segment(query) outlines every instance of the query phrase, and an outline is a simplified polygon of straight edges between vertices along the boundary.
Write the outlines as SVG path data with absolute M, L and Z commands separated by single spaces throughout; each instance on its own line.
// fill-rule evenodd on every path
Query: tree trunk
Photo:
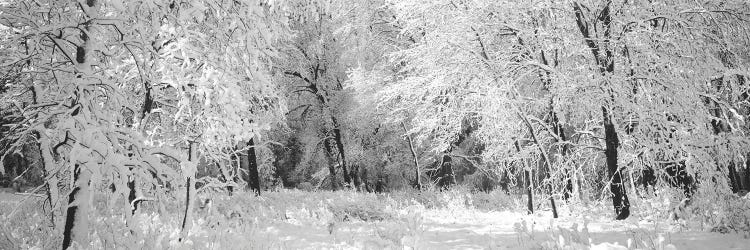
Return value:
M 574 174 L 570 174 L 574 171 L 570 171 L 569 169 L 565 169 L 565 175 L 567 179 L 565 182 L 566 182 L 563 194 L 563 197 L 566 202 L 575 194 L 574 190 L 575 190 L 573 182 L 574 178 Z
M 183 165 L 185 169 L 182 169 L 185 180 L 185 208 L 184 213 L 181 224 L 181 233 L 178 241 L 181 242 L 187 237 L 190 230 L 192 226 L 192 215 L 194 208 L 196 191 L 195 186 L 195 175 L 197 163 L 197 160 L 195 156 L 194 142 L 188 142 L 188 156 L 187 163 Z
M 344 178 L 344 182 L 348 185 L 352 186 L 352 179 L 349 171 L 347 168 L 346 158 L 344 148 L 344 146 L 341 133 L 338 122 L 335 116 L 331 115 L 332 122 L 334 127 L 333 131 L 335 144 L 338 152 L 339 160 L 339 164 L 341 165 L 343 178 Z
M 531 124 L 525 116 L 521 115 L 520 110 L 519 111 L 518 116 L 523 120 L 527 127 L 529 131 L 533 141 L 537 146 L 541 156 L 542 156 L 542 160 L 546 168 L 545 178 L 550 179 L 552 169 L 549 158 L 543 146 L 538 139 L 534 130 Z M 548 190 L 550 194 L 550 203 L 553 213 L 553 218 L 558 218 L 557 210 L 552 193 L 553 188 L 548 186 Z M 520 152 L 520 148 L 516 149 Z
M 554 198 L 555 197 L 551 195 L 549 199 L 552 207 L 553 217 L 554 218 L 558 218 L 558 213 L 555 202 Z
M 339 163 L 342 169 L 342 173 L 344 180 L 345 184 L 351 185 L 352 181 L 349 169 L 347 167 L 346 158 L 344 150 L 344 146 L 342 141 L 342 137 L 340 131 L 341 130 L 337 128 L 333 130 L 335 143 L 336 144 L 339 157 Z
M 139 223 L 138 222 L 138 217 L 134 216 L 137 211 L 139 207 L 140 202 L 142 202 L 142 194 L 137 182 L 138 177 L 135 173 L 134 167 L 130 167 L 130 172 L 128 178 L 127 187 L 129 191 L 128 198 L 128 202 L 130 206 L 130 215 L 126 219 L 126 227 L 130 228 L 130 234 L 140 238 L 138 230 L 135 229 Z
M 321 72 L 325 72 L 320 67 L 326 68 L 318 62 L 315 66 L 310 68 L 312 72 L 310 72 L 313 79 L 308 79 L 304 77 L 298 72 L 287 71 L 283 73 L 289 76 L 293 76 L 303 80 L 308 84 L 306 87 L 314 94 L 318 103 L 324 107 L 329 113 L 333 127 L 333 140 L 335 141 L 335 145 L 338 152 L 338 161 L 342 168 L 344 180 L 346 184 L 351 185 L 352 180 L 347 167 L 346 158 L 342 136 L 339 123 L 335 116 L 330 109 L 328 96 L 318 90 L 318 82 Z M 331 181 L 331 189 L 336 191 L 335 174 L 335 166 L 329 166 L 329 169 Z M 323 139 L 329 158 L 332 154 L 332 148 L 330 144 L 328 136 L 330 131 L 326 131 L 325 139 Z M 333 90 L 341 90 L 341 86 L 339 81 L 339 88 Z
M 145 126 L 144 122 L 147 116 L 153 109 L 153 100 L 151 92 L 152 88 L 150 83 L 147 81 L 143 81 L 143 86 L 145 91 L 144 98 L 144 102 L 142 105 L 135 122 L 139 123 L 140 129 L 142 133 L 146 126 Z M 127 186 L 129 190 L 128 200 L 131 206 L 131 215 L 134 215 L 138 211 L 139 203 L 143 201 L 137 199 L 142 196 L 140 188 L 138 187 L 137 178 L 138 178 L 134 171 L 136 169 L 131 168 L 129 179 Z M 133 123 L 127 124 L 128 128 L 132 128 Z
M 131 205 L 131 215 L 135 214 L 138 208 L 139 203 L 140 203 L 137 199 L 139 195 L 138 192 L 135 174 L 131 174 L 127 183 L 127 186 L 129 190 L 128 200 L 130 205 Z
M 324 141 L 324 145 L 329 164 L 328 164 L 330 179 L 330 186 L 332 191 L 333 191 L 337 190 L 336 179 L 336 174 L 335 165 L 334 165 L 330 163 L 331 159 L 332 152 L 330 140 L 329 139 L 325 139 Z
M 618 166 L 618 155 L 619 139 L 610 115 L 608 111 L 604 106 L 602 110 L 604 118 L 605 142 L 606 146 L 605 152 L 607 165 L 608 175 L 611 181 L 610 186 L 610 190 L 612 193 L 612 200 L 616 215 L 616 220 L 622 220 L 627 218 L 630 213 L 629 208 L 630 204 L 623 184 L 621 172 Z
M 43 173 L 46 181 L 47 193 L 51 207 L 51 221 L 55 229 L 61 228 L 62 214 L 60 207 L 60 200 L 61 198 L 58 185 L 59 181 L 57 174 L 57 167 L 51 152 L 50 141 L 46 134 L 42 132 L 37 132 L 37 137 L 39 140 L 39 144 L 38 144 L 43 166 Z
M 534 212 L 533 201 L 533 172 L 531 168 L 527 166 L 526 161 L 522 159 L 522 166 L 524 170 L 525 187 L 527 194 L 527 210 L 528 214 L 533 214 Z M 521 152 L 520 146 L 517 140 L 514 143 L 517 152 Z
M 534 187 L 533 180 L 533 170 L 529 168 L 525 172 L 526 181 L 527 201 L 527 208 L 528 214 L 533 214 L 534 212 L 533 199 L 533 191 Z
M 415 172 L 415 176 L 414 185 L 415 189 L 419 190 L 423 189 L 422 188 L 419 163 L 417 155 L 414 148 L 411 136 L 409 135 L 405 125 L 404 122 L 401 122 L 402 127 L 404 131 L 407 142 L 413 159 Z
M 612 29 L 611 30 L 612 17 L 610 11 L 611 2 L 607 2 L 599 14 L 597 20 L 602 22 L 603 30 L 603 37 L 598 37 L 592 36 L 590 27 L 595 25 L 590 25 L 585 18 L 580 4 L 574 1 L 572 5 L 574 11 L 576 23 L 586 45 L 590 50 L 602 77 L 606 77 L 614 73 L 614 62 L 612 49 L 608 47 L 610 42 Z M 605 152 L 609 179 L 611 180 L 610 189 L 612 193 L 613 204 L 616 215 L 616 219 L 621 220 L 626 218 L 630 215 L 629 206 L 630 206 L 622 180 L 621 172 L 618 166 L 618 155 L 619 139 L 612 120 L 612 116 L 609 112 L 608 107 L 602 106 L 603 123 L 605 132 L 605 141 L 606 147 Z M 610 103 L 614 103 L 614 96 L 610 93 L 608 98 Z M 595 28 L 593 32 L 598 32 Z
M 554 94 L 551 93 L 549 101 L 548 110 L 549 119 L 547 122 L 551 124 L 554 134 L 560 139 L 556 142 L 566 142 L 567 140 L 564 132 L 558 118 L 557 114 L 554 110 Z M 569 199 L 572 192 L 572 183 L 569 171 L 567 168 L 563 170 L 567 181 L 564 188 L 563 196 L 566 201 Z M 552 80 L 549 71 L 544 71 L 544 73 L 540 72 L 539 76 L 543 83 L 543 90 L 548 92 L 552 84 Z M 544 50 L 540 54 L 541 62 L 545 65 L 556 68 L 558 59 L 556 50 L 555 52 L 552 64 L 550 63 L 545 55 Z M 567 143 L 561 147 L 563 148 L 558 147 L 563 160 L 567 154 L 568 148 Z
M 229 185 L 229 182 L 232 181 L 232 176 L 229 169 L 227 169 L 226 165 L 219 161 L 214 160 L 213 163 L 218 169 L 220 174 L 221 174 L 221 180 L 219 180 L 224 182 L 226 186 L 228 196 L 232 196 L 234 192 L 234 187 L 233 185 Z
M 68 249 L 74 241 L 81 245 L 85 249 L 89 242 L 88 235 L 88 228 L 90 212 L 90 205 L 91 171 L 86 166 L 82 166 L 76 162 L 71 162 L 73 165 L 73 185 L 72 190 L 68 196 L 68 206 L 66 212 L 66 217 L 63 235 L 62 249 Z M 99 6 L 98 1 L 94 0 L 85 1 L 85 5 L 80 5 L 81 9 L 88 18 L 83 26 L 83 30 L 80 35 L 81 43 L 76 46 L 75 60 L 74 64 L 78 72 L 76 76 L 76 83 L 80 86 L 87 84 L 83 78 L 92 74 L 92 70 L 90 57 L 88 49 L 93 48 L 93 43 L 89 35 L 92 30 L 90 21 L 96 19 L 99 15 L 98 10 Z M 79 108 L 70 113 L 73 117 L 78 116 L 86 108 Z M 77 93 L 79 98 L 87 93 Z
M 248 187 L 254 191 L 257 196 L 259 196 L 261 191 L 259 175 L 257 162 L 257 158 L 255 149 L 254 138 L 252 138 L 248 141 L 247 146 L 249 147 L 247 151 L 248 163 L 248 179 L 247 177 Z
M 90 170 L 75 163 L 73 181 L 75 186 L 69 195 L 68 206 L 66 216 L 66 220 L 63 235 L 63 249 L 68 249 L 72 244 L 72 242 L 76 242 L 84 248 L 88 245 L 88 232 L 89 218 L 90 186 L 91 174 Z

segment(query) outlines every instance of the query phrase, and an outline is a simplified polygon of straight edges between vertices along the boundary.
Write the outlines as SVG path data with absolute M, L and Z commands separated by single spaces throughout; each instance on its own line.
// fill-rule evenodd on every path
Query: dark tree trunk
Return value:
M 74 168 L 73 181 L 75 185 L 69 195 L 67 213 L 64 227 L 62 249 L 68 249 L 74 240 L 83 246 L 88 242 L 87 238 L 89 219 L 89 209 L 88 205 L 90 197 L 90 184 L 91 173 L 86 169 L 75 163 Z
M 131 206 L 131 215 L 134 215 L 138 209 L 139 201 L 136 200 L 137 196 L 136 189 L 136 180 L 135 175 L 131 175 L 127 183 L 127 186 L 129 190 L 128 201 Z
M 554 198 L 554 194 L 553 196 L 551 193 L 549 198 L 551 207 L 553 214 L 553 218 L 558 218 L 558 213 L 556 205 Z
M 603 27 L 603 37 L 597 37 L 591 34 L 590 27 L 598 25 L 590 25 L 586 19 L 580 4 L 574 1 L 572 5 L 574 11 L 576 24 L 599 69 L 602 77 L 607 77 L 614 73 L 615 68 L 612 49 L 608 47 L 611 36 L 611 29 L 612 17 L 610 11 L 611 1 L 606 4 L 598 15 L 597 21 L 600 21 Z M 605 132 L 605 141 L 606 147 L 605 152 L 609 179 L 611 180 L 610 189 L 612 193 L 613 204 L 616 215 L 616 219 L 621 220 L 626 218 L 630 215 L 629 206 L 630 206 L 622 180 L 621 172 L 618 166 L 618 153 L 619 141 L 615 126 L 612 120 L 612 115 L 606 106 L 602 106 L 603 123 Z M 609 97 L 609 102 L 613 103 L 614 97 L 610 92 Z M 598 32 L 595 28 L 593 31 Z M 603 49 L 604 53 L 600 53 Z
M 520 160 L 522 161 L 522 166 L 524 169 L 525 189 L 527 193 L 527 210 L 528 214 L 532 214 L 534 213 L 533 202 L 533 173 L 531 169 L 529 167 L 527 170 L 527 165 L 524 160 Z M 514 143 L 517 152 L 521 152 L 521 149 L 519 144 L 517 140 Z
M 333 127 L 333 138 L 338 154 L 338 161 L 341 166 L 342 170 L 342 174 L 345 184 L 351 186 L 352 184 L 352 180 L 349 171 L 347 167 L 346 158 L 342 136 L 339 123 L 335 116 L 331 115 L 331 119 Z
M 91 171 L 84 166 L 79 165 L 78 162 L 73 162 L 73 183 L 72 190 L 68 196 L 68 204 L 63 234 L 62 249 L 67 249 L 71 246 L 73 242 L 78 242 L 83 247 L 87 246 L 89 241 L 88 239 L 89 209 L 91 182 Z M 76 68 L 81 71 L 76 74 L 77 84 L 82 86 L 86 83 L 82 80 L 85 75 L 92 72 L 92 68 L 87 54 L 93 45 L 89 35 L 93 25 L 90 21 L 99 15 L 98 11 L 99 5 L 97 0 L 90 0 L 85 2 L 87 9 L 82 4 L 81 8 L 88 18 L 84 24 L 77 27 L 82 30 L 80 35 L 81 43 L 76 45 Z M 73 109 L 70 115 L 73 117 L 80 115 L 82 108 Z M 84 93 L 76 93 L 76 102 Z
M 413 184 L 415 189 L 420 190 L 422 190 L 421 178 L 421 174 L 419 169 L 418 166 L 415 169 L 415 180 Z
M 339 160 L 339 164 L 341 165 L 343 178 L 345 183 L 352 186 L 352 181 L 351 174 L 347 167 L 346 159 L 342 137 L 341 133 L 335 118 L 332 117 L 334 124 L 335 128 L 333 129 L 334 137 L 335 144 L 338 152 Z
M 247 151 L 248 163 L 248 167 L 247 171 L 248 175 L 247 179 L 248 187 L 254 191 L 257 196 L 259 196 L 261 192 L 259 176 L 255 146 L 254 139 L 252 138 L 248 141 L 247 146 L 249 147 Z
M 145 118 L 145 116 L 153 110 L 153 100 L 151 91 L 152 89 L 151 85 L 148 81 L 144 81 L 143 85 L 145 92 L 143 105 L 141 109 L 141 115 L 140 119 L 142 123 Z M 142 127 L 145 124 L 141 124 Z
M 558 218 L 558 212 L 556 208 L 556 203 L 555 205 L 554 197 L 550 196 L 550 202 L 552 207 L 553 217 L 554 218 Z
M 526 182 L 527 200 L 527 210 L 528 214 L 533 214 L 534 212 L 533 199 L 533 173 L 531 169 L 525 171 Z
M 444 151 L 439 163 L 437 163 L 437 171 L 431 173 L 438 173 L 435 175 L 429 174 L 434 178 L 436 175 L 438 179 L 438 185 L 442 188 L 448 188 L 452 185 L 456 184 L 455 170 L 454 170 L 452 162 L 452 158 L 450 156 L 454 149 L 460 146 L 472 133 L 478 129 L 478 125 L 476 123 L 472 123 L 471 118 L 465 118 L 462 124 L 461 131 L 457 134 L 457 138 L 451 142 L 448 148 Z
M 627 218 L 630 213 L 629 208 L 630 204 L 622 180 L 621 172 L 618 166 L 618 153 L 619 141 L 617 133 L 613 124 L 609 113 L 606 108 L 602 108 L 604 119 L 605 141 L 606 147 L 605 151 L 608 174 L 611 181 L 610 186 L 610 190 L 612 193 L 612 198 L 617 220 L 622 220 Z
M 177 240 L 181 242 L 187 237 L 190 230 L 192 226 L 192 213 L 194 209 L 194 202 L 196 193 L 195 184 L 195 171 L 190 171 L 194 174 L 185 177 L 186 184 L 185 185 L 185 207 L 183 217 L 181 223 L 181 229 L 180 236 Z M 197 161 L 194 151 L 194 142 L 188 142 L 188 162 L 192 163 L 193 161 Z
M 566 169 L 565 171 L 566 181 L 563 197 L 566 202 L 572 197 L 573 191 L 573 177 L 571 173 L 570 174 L 570 170 Z
M 128 201 L 130 205 L 131 215 L 134 215 L 137 211 L 141 202 L 143 201 L 141 196 L 141 192 L 138 186 L 137 178 L 138 178 L 133 167 L 129 167 L 130 172 L 128 176 L 127 189 L 128 187 Z M 128 157 L 132 157 L 132 153 L 129 153 Z
M 191 223 L 191 215 L 193 207 L 191 200 L 195 199 L 193 196 L 195 192 L 194 190 L 195 185 L 193 181 L 193 177 L 186 177 L 186 184 L 185 188 L 186 193 L 185 204 L 185 208 L 183 216 L 181 223 L 181 229 L 182 233 L 178 241 L 182 242 L 183 238 L 187 236 L 189 229 L 189 223 Z

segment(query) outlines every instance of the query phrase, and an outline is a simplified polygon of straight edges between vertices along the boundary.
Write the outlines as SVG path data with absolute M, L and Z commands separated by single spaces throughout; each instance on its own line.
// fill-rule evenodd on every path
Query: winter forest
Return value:
M 709 249 L 750 249 L 750 93 L 750 2 L 737 0 L 193 0 L 0 0 L 0 249 Z

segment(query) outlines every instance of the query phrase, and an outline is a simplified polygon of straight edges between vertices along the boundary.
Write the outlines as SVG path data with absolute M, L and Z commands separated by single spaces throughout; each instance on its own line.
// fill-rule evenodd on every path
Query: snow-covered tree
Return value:
M 744 77 L 743 66 L 747 57 L 745 34 L 746 21 L 741 17 L 747 13 L 747 5 L 738 0 L 721 4 L 675 1 L 671 3 L 635 1 L 528 1 L 523 3 L 506 1 L 393 1 L 387 6 L 394 11 L 402 36 L 413 39 L 414 43 L 397 49 L 380 65 L 394 65 L 391 71 L 372 68 L 356 71 L 360 85 L 353 84 L 360 93 L 375 93 L 370 103 L 396 114 L 407 112 L 412 122 L 418 141 L 437 154 L 448 155 L 470 130 L 476 129 L 484 144 L 483 159 L 500 166 L 519 166 L 517 158 L 533 160 L 543 168 L 540 174 L 555 178 L 545 178 L 555 190 L 570 193 L 582 178 L 602 178 L 582 173 L 605 173 L 618 219 L 629 215 L 626 180 L 633 184 L 643 170 L 654 171 L 662 178 L 679 181 L 688 196 L 697 182 L 706 184 L 725 179 L 728 163 L 721 159 L 743 159 L 746 137 L 736 129 L 729 133 L 712 132 L 711 125 L 719 123 L 726 127 L 741 127 L 744 119 L 739 107 L 719 100 L 710 86 L 716 86 L 717 79 L 733 79 L 726 82 L 737 85 Z M 603 152 L 605 162 L 594 160 Z M 720 185 L 708 184 L 715 190 L 722 189 Z
M 39 141 L 46 171 L 50 198 L 56 208 L 67 206 L 64 219 L 56 218 L 63 233 L 63 249 L 75 243 L 87 245 L 87 222 L 92 194 L 101 190 L 95 187 L 111 185 L 114 191 L 129 202 L 133 212 L 138 202 L 148 198 L 136 190 L 163 181 L 189 188 L 182 231 L 189 231 L 191 203 L 194 198 L 195 170 L 201 158 L 218 157 L 222 149 L 234 148 L 238 143 L 250 140 L 282 118 L 285 106 L 271 74 L 271 59 L 276 56 L 275 44 L 283 40 L 286 33 L 276 6 L 259 1 L 193 2 L 51 1 L 22 1 L 3 5 L 1 21 L 7 29 L 8 53 L 2 57 L 4 65 L 17 66 L 20 77 L 12 83 L 4 104 L 30 102 L 34 105 L 17 106 L 24 119 L 13 127 L 17 141 L 11 147 L 19 147 L 24 138 L 33 138 Z M 65 200 L 57 190 L 58 186 L 71 191 Z M 57 180 L 61 178 L 70 180 L 70 186 Z

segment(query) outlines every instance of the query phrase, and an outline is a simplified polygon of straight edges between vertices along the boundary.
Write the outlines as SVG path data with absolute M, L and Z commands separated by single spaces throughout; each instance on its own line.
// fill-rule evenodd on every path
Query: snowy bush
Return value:
M 365 221 L 381 221 L 392 218 L 392 214 L 389 213 L 389 209 L 385 207 L 383 203 L 376 199 L 371 200 L 346 200 L 333 203 L 328 205 L 329 209 L 338 220 L 346 221 L 354 219 Z
M 494 190 L 488 193 L 482 192 L 477 192 L 472 194 L 473 200 L 473 207 L 480 210 L 487 211 L 500 211 L 512 209 L 516 208 L 518 203 L 517 198 L 507 194 L 501 190 Z

